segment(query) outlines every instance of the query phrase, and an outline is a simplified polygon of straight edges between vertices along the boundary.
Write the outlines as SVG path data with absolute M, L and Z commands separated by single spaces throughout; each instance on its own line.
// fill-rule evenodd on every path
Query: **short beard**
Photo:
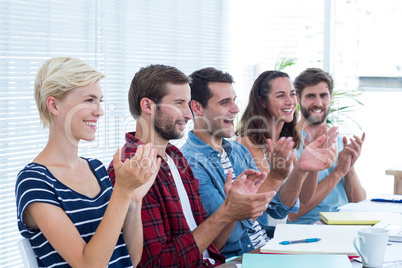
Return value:
M 159 136 L 165 140 L 178 139 L 184 136 L 183 132 L 180 132 L 176 130 L 175 123 L 171 124 L 169 119 L 171 119 L 166 115 L 164 115 L 157 107 L 157 112 L 153 123 L 153 127 L 155 131 Z
M 327 110 L 324 109 L 324 116 L 323 116 L 319 119 L 318 120 L 309 114 L 307 109 L 305 109 L 301 104 L 300 106 L 300 110 L 304 118 L 310 123 L 314 125 L 319 125 L 325 122 L 327 117 L 329 113 L 329 109 Z

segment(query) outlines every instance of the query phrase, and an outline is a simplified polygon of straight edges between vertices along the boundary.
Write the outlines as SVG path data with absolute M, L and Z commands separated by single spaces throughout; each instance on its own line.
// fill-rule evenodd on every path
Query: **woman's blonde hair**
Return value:
M 78 87 L 87 86 L 91 85 L 104 77 L 104 74 L 81 59 L 69 57 L 56 57 L 48 60 L 41 67 L 37 74 L 34 87 L 34 94 L 36 103 L 38 108 L 41 121 L 44 127 L 50 127 L 53 123 L 53 117 L 47 106 L 47 97 L 52 96 L 61 101 L 67 95 L 69 91 Z

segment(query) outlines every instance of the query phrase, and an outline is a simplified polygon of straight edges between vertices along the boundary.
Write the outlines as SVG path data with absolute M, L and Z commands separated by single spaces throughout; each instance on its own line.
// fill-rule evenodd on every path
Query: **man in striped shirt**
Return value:
M 230 74 L 211 68 L 205 68 L 191 73 L 191 108 L 194 115 L 194 131 L 189 132 L 187 140 L 181 150 L 192 168 L 195 176 L 199 181 L 200 187 L 200 193 L 203 204 L 209 215 L 213 214 L 224 202 L 226 195 L 224 187 L 228 174 L 232 174 L 233 180 L 238 180 L 238 175 L 246 170 L 258 170 L 247 148 L 238 142 L 225 139 L 234 136 L 234 120 L 239 110 L 235 102 L 236 94 L 232 86 L 233 80 Z M 237 256 L 264 245 L 273 234 L 274 226 L 269 226 L 267 214 L 276 219 L 283 219 L 291 212 L 298 212 L 299 200 L 290 208 L 281 202 L 278 193 L 271 190 L 270 194 L 275 195 L 266 211 L 256 220 L 251 218 L 237 222 L 236 225 L 231 226 L 231 233 L 222 251 L 226 257 Z

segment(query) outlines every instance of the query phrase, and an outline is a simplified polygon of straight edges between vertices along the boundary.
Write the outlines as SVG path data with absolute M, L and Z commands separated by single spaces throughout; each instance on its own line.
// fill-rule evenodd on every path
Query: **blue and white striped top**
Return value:
M 35 163 L 31 163 L 24 167 L 18 175 L 16 186 L 16 198 L 18 225 L 19 230 L 22 236 L 30 240 L 31 245 L 37 257 L 38 267 L 70 267 L 57 252 L 53 248 L 39 229 L 32 229 L 26 226 L 23 222 L 23 214 L 28 205 L 35 202 L 42 202 L 52 204 L 63 209 L 76 227 L 84 241 L 88 243 L 92 237 L 101 221 L 110 199 L 113 188 L 106 170 L 102 163 L 98 160 L 94 159 L 86 159 L 95 176 L 99 182 L 101 190 L 97 196 L 90 198 L 75 191 L 65 185 L 55 178 L 45 166 Z M 119 238 L 108 267 L 132 267 L 131 259 L 129 255 L 121 232 Z
M 261 247 L 265 245 L 269 240 L 266 230 L 262 228 L 258 221 L 254 221 L 252 227 L 249 231 L 248 235 L 249 235 L 250 240 L 255 248 Z M 230 169 L 232 172 L 232 179 L 233 181 L 236 177 L 236 176 L 234 172 L 233 167 L 227 154 L 225 150 L 226 149 L 222 149 L 221 160 L 224 171 L 224 174 L 227 175 Z

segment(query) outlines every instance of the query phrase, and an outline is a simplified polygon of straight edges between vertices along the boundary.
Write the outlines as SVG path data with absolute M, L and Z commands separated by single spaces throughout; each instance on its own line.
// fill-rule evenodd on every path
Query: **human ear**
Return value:
M 58 101 L 54 96 L 50 96 L 46 99 L 46 103 L 47 107 L 52 114 L 54 115 L 58 115 L 59 113 Z
M 203 108 L 201 104 L 197 101 L 193 100 L 191 100 L 190 105 L 192 112 L 193 110 L 194 115 L 201 116 L 203 115 Z
M 263 98 L 259 96 L 258 98 L 260 99 L 260 102 L 263 108 L 266 109 L 267 103 L 266 105 L 266 100 Z
M 153 106 L 155 106 L 155 103 L 151 100 L 148 98 L 142 98 L 140 102 L 141 111 L 147 114 L 151 114 L 152 112 Z

